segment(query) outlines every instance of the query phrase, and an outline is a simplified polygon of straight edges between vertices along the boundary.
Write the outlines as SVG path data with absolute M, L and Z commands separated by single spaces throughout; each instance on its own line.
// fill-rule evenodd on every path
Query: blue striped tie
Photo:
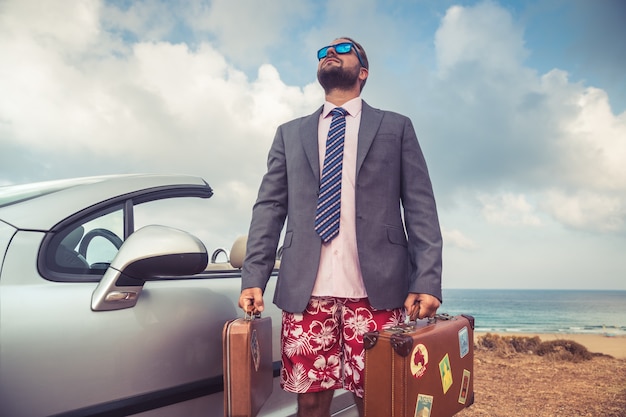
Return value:
M 349 113 L 344 109 L 340 107 L 331 110 L 332 119 L 326 144 L 326 148 L 323 168 L 322 172 L 315 222 L 315 230 L 320 236 L 323 242 L 326 243 L 333 239 L 339 232 L 339 228 L 341 197 L 341 186 L 343 159 L 343 153 L 346 121 L 345 116 Z

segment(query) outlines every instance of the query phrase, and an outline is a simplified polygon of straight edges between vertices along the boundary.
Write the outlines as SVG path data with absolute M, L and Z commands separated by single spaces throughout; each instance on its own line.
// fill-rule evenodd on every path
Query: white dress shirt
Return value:
M 353 298 L 363 298 L 367 297 L 359 263 L 356 238 L 355 190 L 356 165 L 358 136 L 362 106 L 362 99 L 358 97 L 346 102 L 342 107 L 349 113 L 346 117 L 346 130 L 345 135 L 342 176 L 340 225 L 339 234 L 329 242 L 322 245 L 320 260 L 316 281 L 312 296 L 327 296 Z M 329 112 L 337 106 L 329 102 L 325 102 L 318 126 L 318 139 L 320 167 L 323 167 L 327 138 L 332 118 Z

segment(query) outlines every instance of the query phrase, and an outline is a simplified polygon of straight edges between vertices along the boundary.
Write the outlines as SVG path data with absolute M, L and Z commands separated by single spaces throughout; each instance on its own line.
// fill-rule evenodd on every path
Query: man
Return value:
M 246 311 L 261 312 L 264 304 L 262 295 L 273 267 L 281 231 L 287 219 L 280 270 L 273 302 L 283 310 L 281 346 L 283 363 L 281 382 L 284 389 L 298 394 L 298 416 L 328 416 L 334 389 L 345 388 L 353 392 L 360 413 L 363 417 L 363 334 L 403 321 L 405 312 L 413 319 L 434 316 L 441 302 L 441 257 L 442 241 L 431 183 L 423 156 L 410 120 L 398 114 L 374 109 L 361 100 L 360 94 L 370 72 L 367 56 L 361 45 L 349 38 L 340 38 L 318 51 L 318 79 L 325 92 L 326 103 L 312 115 L 294 120 L 279 127 L 268 155 L 268 169 L 263 178 L 253 212 L 242 276 L 242 290 L 238 304 Z

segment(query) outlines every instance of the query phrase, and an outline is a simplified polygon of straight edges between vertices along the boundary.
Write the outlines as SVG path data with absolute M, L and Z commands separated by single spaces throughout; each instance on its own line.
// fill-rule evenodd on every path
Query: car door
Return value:
M 127 237 L 140 226 L 156 222 L 181 228 L 210 230 L 211 207 L 207 199 L 178 197 L 167 198 L 166 210 L 159 214 L 160 198 L 153 193 L 150 198 L 104 204 L 66 219 L 51 233 L 23 230 L 15 233 L 7 250 L 2 270 L 0 305 L 0 415 L 15 416 L 82 415 L 120 415 L 144 412 L 148 415 L 206 415 L 208 410 L 221 406 L 221 327 L 225 321 L 238 315 L 235 304 L 239 291 L 239 282 L 232 273 L 206 275 L 198 279 L 186 277 L 146 282 L 135 307 L 109 311 L 91 311 L 91 300 L 100 278 Z M 194 206 L 195 215 L 189 211 L 189 205 Z

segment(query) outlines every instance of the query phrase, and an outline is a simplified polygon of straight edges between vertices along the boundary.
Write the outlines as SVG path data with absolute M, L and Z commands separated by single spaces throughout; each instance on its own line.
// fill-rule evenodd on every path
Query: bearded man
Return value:
M 318 50 L 317 78 L 325 93 L 326 103 L 311 115 L 296 119 L 278 127 L 268 158 L 267 171 L 262 180 L 253 212 L 248 236 L 247 253 L 242 271 L 242 290 L 238 304 L 244 311 L 256 313 L 264 310 L 263 292 L 271 274 L 282 229 L 286 225 L 280 268 L 273 302 L 283 311 L 281 344 L 282 358 L 281 384 L 284 389 L 298 394 L 298 416 L 328 417 L 334 390 L 342 388 L 352 391 L 361 416 L 363 412 L 363 372 L 364 362 L 363 333 L 399 324 L 408 314 L 411 319 L 433 317 L 441 303 L 442 240 L 434 196 L 427 166 L 410 119 L 399 114 L 372 108 L 360 98 L 369 74 L 369 63 L 363 47 L 351 38 L 343 37 Z

